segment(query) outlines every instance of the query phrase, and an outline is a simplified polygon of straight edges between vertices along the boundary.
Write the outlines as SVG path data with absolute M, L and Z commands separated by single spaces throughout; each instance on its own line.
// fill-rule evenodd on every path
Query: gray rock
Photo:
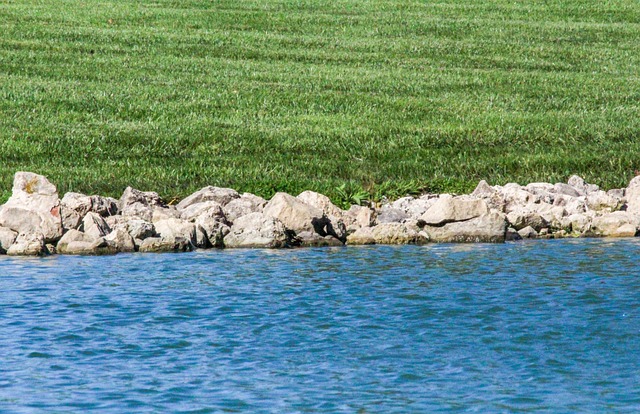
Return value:
M 56 247 L 58 252 L 59 253 L 63 254 L 67 253 L 67 247 L 70 243 L 75 242 L 81 242 L 91 244 L 98 240 L 97 239 L 78 230 L 72 229 L 67 231 L 58 242 Z
M 224 247 L 224 238 L 230 231 L 230 227 L 225 223 L 214 218 L 204 215 L 197 218 L 196 223 L 196 230 L 200 229 L 204 234 L 206 240 L 197 235 L 197 242 L 196 246 L 203 248 L 209 247 L 220 248 Z
M 180 211 L 177 210 L 175 206 L 159 207 L 155 206 L 151 208 L 152 212 L 152 216 L 151 220 L 153 224 L 161 220 L 172 219 L 170 218 L 176 219 L 180 219 Z
M 279 248 L 292 246 L 292 235 L 278 219 L 256 212 L 241 217 L 235 220 L 229 232 L 224 238 L 224 243 L 225 247 L 237 248 L 259 247 L 264 248 Z
M 518 231 L 527 227 L 531 227 L 537 231 L 540 231 L 540 229 L 548 227 L 549 223 L 536 211 L 532 211 L 530 206 L 524 206 L 520 209 L 514 210 L 507 214 L 507 219 L 511 227 L 512 227 Z
M 15 241 L 19 233 L 13 231 L 10 229 L 4 227 L 0 227 L 0 254 L 6 254 L 8 250 Z
M 472 242 L 495 243 L 504 242 L 506 237 L 507 223 L 505 215 L 501 213 L 492 212 L 466 221 L 457 222 L 453 222 L 440 226 L 425 226 L 424 230 L 428 235 L 431 241 L 437 242 L 468 243 Z
M 591 217 L 585 214 L 572 214 L 562 219 L 562 225 L 563 229 L 574 234 L 580 235 L 587 234 L 591 229 Z
M 91 211 L 96 213 L 103 217 L 106 217 L 116 215 L 119 213 L 119 201 L 113 198 L 109 197 L 105 197 L 97 195 L 90 196 L 92 203 Z
M 125 228 L 117 228 L 111 232 L 103 238 L 113 246 L 120 252 L 134 252 L 136 248 L 134 238 L 129 234 Z
M 208 201 L 214 201 L 223 206 L 227 205 L 231 201 L 240 197 L 240 195 L 234 189 L 207 186 L 185 198 L 177 206 L 177 210 L 183 210 L 191 205 Z
M 505 241 L 517 241 L 522 240 L 522 236 L 515 229 L 511 227 L 510 226 L 507 230 L 505 237 Z
M 623 203 L 622 199 L 614 197 L 605 192 L 601 190 L 590 192 L 586 197 L 586 204 L 589 209 L 594 211 L 605 212 L 610 212 L 619 210 Z
M 518 234 L 524 239 L 529 239 L 538 237 L 538 233 L 533 227 L 529 226 L 526 227 L 518 231 Z
M 195 222 L 198 217 L 205 215 L 218 221 L 226 223 L 226 217 L 223 209 L 221 205 L 215 201 L 207 201 L 199 203 L 193 204 L 180 211 L 180 219 L 188 221 Z
M 165 206 L 158 194 L 154 192 L 144 192 L 134 189 L 131 187 L 127 187 L 123 193 L 119 201 L 119 207 L 120 213 L 124 216 L 138 217 L 147 221 L 152 221 L 153 217 L 153 207 L 165 207 Z
M 184 238 L 165 239 L 158 237 L 151 237 L 142 241 L 139 247 L 139 251 L 145 253 L 179 252 L 185 252 L 192 251 L 194 248 L 193 244 L 188 240 Z
M 83 219 L 82 224 L 80 230 L 84 233 L 96 239 L 103 237 L 110 233 L 111 229 L 106 222 L 103 217 L 93 212 L 88 212 Z
M 347 233 L 351 233 L 362 227 L 370 227 L 376 224 L 376 215 L 375 211 L 368 207 L 362 206 L 352 205 L 348 211 L 343 214 L 343 222 L 346 227 Z
M 554 186 L 554 190 L 556 194 L 560 194 L 565 195 L 571 197 L 578 197 L 585 194 L 582 194 L 578 191 L 572 186 L 568 184 L 562 183 L 556 183 Z
M 633 237 L 637 234 L 637 230 L 640 225 L 640 217 L 634 214 L 624 211 L 617 211 L 600 216 L 595 217 L 592 222 L 591 230 L 594 235 L 608 237 Z
M 306 204 L 319 209 L 328 217 L 333 217 L 337 219 L 341 219 L 344 212 L 338 207 L 334 205 L 328 197 L 322 194 L 316 192 L 310 191 L 305 191 L 300 193 L 296 198 Z
M 390 204 L 391 208 L 402 210 L 411 219 L 418 219 L 436 202 L 438 198 L 436 195 L 428 194 L 429 195 L 424 195 L 418 198 L 414 198 L 409 196 L 401 198 Z
M 488 213 L 489 209 L 485 201 L 481 199 L 463 197 L 441 196 L 434 205 L 421 216 L 420 220 L 429 225 L 436 226 L 448 223 L 469 220 L 483 215 Z
M 12 195 L 4 206 L 0 207 L 0 225 L 21 234 L 42 233 L 45 242 L 56 242 L 62 235 L 63 231 L 60 210 L 60 201 L 55 187 L 43 176 L 27 172 L 17 172 L 14 177 Z
M 569 178 L 568 183 L 571 186 L 582 196 L 586 196 L 592 192 L 600 190 L 597 185 L 591 184 L 586 183 L 580 176 L 574 175 Z
M 38 232 L 33 232 L 29 233 L 21 233 L 17 236 L 15 241 L 7 250 L 7 255 L 14 256 L 41 256 L 49 254 L 48 250 L 46 248 L 45 239 L 42 233 Z
M 429 238 L 424 232 L 418 231 L 415 226 L 409 225 L 402 223 L 385 223 L 370 227 L 362 227 L 347 237 L 347 244 L 352 245 L 383 244 L 423 244 L 428 242 Z
M 505 199 L 503 195 L 498 191 L 494 188 L 489 185 L 485 180 L 481 180 L 476 187 L 471 196 L 476 198 L 483 199 L 487 204 L 490 209 L 496 210 L 501 212 L 504 211 L 505 205 Z
M 263 212 L 264 215 L 279 220 L 288 229 L 298 233 L 306 231 L 313 231 L 323 236 L 326 235 L 326 227 L 329 221 L 321 209 L 311 206 L 288 194 L 284 193 L 276 193 L 273 197 L 266 205 Z
M 247 193 L 245 193 L 238 198 L 232 200 L 227 204 L 223 208 L 226 217 L 229 222 L 232 223 L 238 218 L 247 215 L 251 213 L 258 212 L 262 213 L 267 202 L 264 198 Z
M 377 221 L 379 224 L 386 223 L 401 223 L 410 218 L 410 216 L 403 210 L 386 205 L 378 211 L 377 216 Z
M 194 246 L 197 243 L 196 226 L 195 224 L 184 220 L 173 218 L 162 220 L 155 223 L 155 229 L 158 235 L 163 239 L 173 241 L 177 239 L 185 239 Z
M 332 236 L 321 236 L 314 232 L 305 231 L 307 232 L 302 232 L 296 235 L 292 242 L 297 246 L 306 247 L 315 247 L 338 246 L 343 246 L 343 242 Z

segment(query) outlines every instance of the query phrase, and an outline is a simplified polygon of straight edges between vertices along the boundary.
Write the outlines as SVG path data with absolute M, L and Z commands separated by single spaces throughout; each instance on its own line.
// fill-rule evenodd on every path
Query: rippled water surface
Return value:
M 334 412 L 357 413 L 424 412 L 640 412 L 640 243 L 636 240 L 581 240 L 485 245 L 445 245 L 288 250 L 284 251 L 245 250 L 101 257 L 0 258 L 0 412 Z

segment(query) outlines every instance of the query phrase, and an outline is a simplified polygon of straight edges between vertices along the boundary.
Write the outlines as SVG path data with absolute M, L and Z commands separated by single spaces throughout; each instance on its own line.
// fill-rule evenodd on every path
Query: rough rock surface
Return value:
M 7 202 L 0 209 L 0 226 L 5 227 L 22 234 L 41 233 L 45 242 L 55 242 L 63 235 L 62 220 L 60 213 L 60 200 L 55 186 L 48 181 L 44 176 L 28 172 L 17 172 L 14 177 L 12 195 Z
M 362 227 L 347 237 L 347 244 L 352 245 L 383 244 L 423 244 L 429 241 L 428 237 L 424 232 L 418 231 L 417 226 L 414 226 L 401 223 L 385 223 L 372 227 Z
M 41 256 L 49 254 L 49 252 L 46 247 L 45 240 L 43 234 L 39 232 L 31 232 L 29 233 L 20 233 L 13 244 L 7 249 L 7 255 L 14 256 Z
M 417 198 L 407 197 L 371 207 L 353 206 L 347 211 L 341 210 L 322 194 L 307 190 L 296 197 L 280 192 L 269 201 L 250 194 L 239 195 L 234 189 L 206 187 L 184 199 L 178 206 L 165 205 L 156 192 L 141 192 L 128 186 L 119 201 L 105 197 L 68 193 L 60 201 L 55 186 L 44 177 L 31 173 L 20 172 L 15 175 L 12 197 L 0 209 L 0 254 L 40 255 L 58 252 L 65 254 L 108 254 L 138 250 L 144 252 L 189 251 L 195 248 L 252 247 L 340 246 L 344 244 L 398 244 L 436 242 L 500 242 L 525 238 L 596 237 L 632 237 L 638 235 L 640 227 L 640 177 L 633 178 L 627 188 L 604 191 L 574 175 L 567 183 L 530 183 L 524 186 L 514 183 L 492 186 L 482 180 L 471 195 L 427 194 Z
M 493 243 L 497 243 L 504 242 L 508 225 L 504 214 L 493 212 L 466 221 L 452 222 L 439 226 L 435 226 L 425 225 L 424 230 L 428 235 L 430 240 L 434 242 L 441 242 L 468 243 L 472 242 Z
M 214 201 L 223 206 L 227 205 L 231 201 L 240 197 L 237 191 L 227 188 L 223 188 L 211 186 L 207 186 L 187 197 L 179 203 L 176 206 L 178 210 L 183 210 L 191 205 L 208 201 Z
M 224 243 L 225 247 L 236 247 L 245 248 L 250 247 L 273 248 L 289 247 L 293 245 L 292 239 L 292 235 L 278 219 L 256 212 L 244 216 L 237 219 L 233 224 L 229 232 L 224 238 Z
M 237 218 L 256 212 L 262 212 L 267 201 L 261 197 L 256 196 L 248 193 L 245 193 L 238 198 L 232 200 L 223 207 L 225 215 L 228 221 L 232 224 Z
M 6 254 L 7 251 L 15 241 L 18 235 L 18 233 L 10 229 L 4 227 L 0 227 L 0 254 Z
M 462 197 L 445 196 L 439 198 L 437 202 L 419 218 L 428 225 L 437 226 L 449 223 L 469 220 L 483 215 L 489 213 L 489 209 L 485 201 L 481 199 Z
M 322 210 L 316 207 L 311 206 L 288 194 L 284 193 L 276 193 L 263 209 L 263 215 L 279 220 L 287 229 L 298 233 L 308 231 L 315 232 L 322 235 L 326 235 L 326 227 L 329 221 Z

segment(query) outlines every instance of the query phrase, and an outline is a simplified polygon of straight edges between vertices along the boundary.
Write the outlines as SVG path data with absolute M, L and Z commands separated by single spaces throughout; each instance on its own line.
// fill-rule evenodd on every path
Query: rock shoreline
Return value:
M 16 172 L 11 197 L 0 209 L 0 254 L 34 256 L 53 254 L 97 255 L 124 252 L 177 252 L 211 248 L 275 248 L 377 244 L 475 243 L 497 243 L 532 238 L 599 237 L 636 237 L 640 228 L 640 176 L 632 179 L 627 188 L 604 191 L 574 175 L 565 183 L 533 183 L 523 186 L 514 183 L 493 187 L 482 180 L 473 192 L 467 195 L 429 194 L 416 198 L 406 197 L 374 207 L 353 206 L 348 210 L 339 209 L 324 195 L 309 190 L 295 196 L 278 192 L 269 201 L 249 193 L 241 194 L 232 189 L 208 186 L 187 197 L 176 205 L 166 205 L 156 192 L 144 192 L 128 187 L 119 199 L 68 192 L 60 199 L 56 188 L 46 177 L 30 172 Z

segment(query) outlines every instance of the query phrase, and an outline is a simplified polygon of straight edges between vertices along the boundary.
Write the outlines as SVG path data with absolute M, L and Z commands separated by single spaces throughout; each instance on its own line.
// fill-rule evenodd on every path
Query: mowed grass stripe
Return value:
M 52 0 L 0 2 L 0 183 L 6 199 L 14 170 L 31 170 L 47 174 L 61 189 L 118 196 L 126 185 L 159 192 L 167 199 L 180 198 L 207 184 L 229 186 L 268 197 L 275 191 L 299 192 L 309 188 L 345 200 L 338 188 L 346 182 L 353 191 L 365 189 L 375 196 L 398 196 L 407 191 L 468 191 L 482 178 L 494 183 L 566 180 L 574 172 L 606 188 L 624 186 L 640 167 L 638 145 L 640 88 L 639 75 L 640 6 L 634 1 L 518 2 L 316 1 L 126 1 L 94 3 Z

